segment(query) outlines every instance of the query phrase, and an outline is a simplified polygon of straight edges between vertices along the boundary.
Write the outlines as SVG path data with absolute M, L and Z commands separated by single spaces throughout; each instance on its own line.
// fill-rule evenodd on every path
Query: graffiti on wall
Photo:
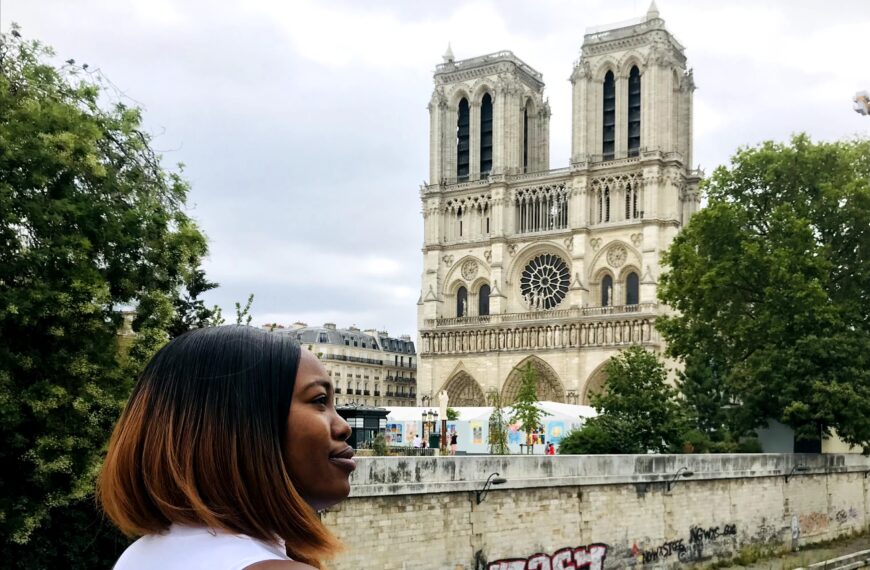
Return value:
M 687 562 L 699 559 L 703 557 L 705 545 L 716 542 L 725 537 L 737 536 L 737 528 L 735 524 L 725 524 L 727 525 L 708 527 L 694 526 L 690 528 L 688 541 L 681 539 L 667 541 L 651 549 L 639 548 L 635 542 L 631 549 L 631 553 L 639 562 L 646 564 L 664 562 L 674 557 L 681 562 Z
M 829 519 L 826 513 L 816 512 L 810 512 L 812 513 L 801 514 L 799 518 L 800 534 L 803 535 L 810 535 L 824 532 L 827 530 L 829 523 Z
M 849 522 L 850 520 L 854 520 L 858 518 L 858 512 L 854 507 L 850 507 L 848 510 L 844 509 L 837 511 L 834 518 L 839 525 L 843 525 Z
M 596 543 L 585 546 L 561 548 L 551 555 L 543 553 L 538 553 L 526 558 L 505 559 L 492 562 L 487 565 L 487 570 L 603 570 L 608 548 L 605 544 Z

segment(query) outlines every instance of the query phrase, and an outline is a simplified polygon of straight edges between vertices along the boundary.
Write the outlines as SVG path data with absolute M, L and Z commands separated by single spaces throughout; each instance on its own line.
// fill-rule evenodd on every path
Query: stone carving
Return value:
M 442 257 L 442 261 L 446 264 L 445 265 L 449 266 L 453 264 L 453 256 L 451 255 L 446 255 Z
M 515 244 L 509 244 L 507 248 L 509 253 L 509 254 L 513 256 L 516 253 L 517 249 L 517 245 Z
M 632 242 L 635 247 L 639 247 L 643 240 L 643 236 L 642 233 L 638 232 L 638 233 L 631 234 L 630 238 Z
M 600 247 L 602 242 L 601 238 L 593 238 L 589 242 L 593 249 L 593 250 L 597 251 Z
M 472 259 L 469 259 L 462 263 L 461 270 L 461 274 L 463 278 L 467 281 L 471 281 L 477 275 L 478 271 L 478 265 L 476 261 Z
M 567 250 L 569 251 L 573 251 L 573 236 L 568 238 L 564 239 L 564 244 Z
M 625 247 L 621 245 L 617 245 L 609 249 L 606 256 L 609 265 L 615 268 L 621 267 L 625 262 L 627 258 L 627 251 Z
M 491 261 L 492 254 L 491 250 L 485 250 L 483 255 L 487 263 L 490 263 Z

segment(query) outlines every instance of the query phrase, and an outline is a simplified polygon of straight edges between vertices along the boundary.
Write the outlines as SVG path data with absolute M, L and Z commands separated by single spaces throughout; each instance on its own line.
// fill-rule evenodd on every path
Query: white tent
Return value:
M 489 449 L 489 421 L 493 411 L 493 407 L 455 407 L 460 419 L 447 422 L 448 433 L 457 433 L 458 451 L 468 453 L 487 453 Z M 593 407 L 543 401 L 537 403 L 544 412 L 542 419 L 546 441 L 558 445 L 564 435 L 572 429 L 580 427 L 586 419 L 597 415 Z M 387 441 L 390 446 L 410 446 L 416 435 L 423 432 L 423 413 L 434 409 L 430 407 L 388 407 L 389 413 L 387 417 Z M 510 426 L 508 436 L 508 444 L 512 453 L 519 453 L 521 449 L 520 444 L 525 444 L 526 438 L 521 425 L 517 423 Z M 508 407 L 504 409 L 506 418 L 510 417 L 512 409 Z M 543 445 L 536 448 L 536 453 L 543 453 Z M 441 431 L 441 417 L 435 431 Z

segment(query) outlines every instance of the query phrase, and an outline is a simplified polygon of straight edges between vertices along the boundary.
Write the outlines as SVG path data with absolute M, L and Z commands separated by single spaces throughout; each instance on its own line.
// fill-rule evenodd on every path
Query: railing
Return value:
M 342 355 L 330 354 L 324 354 L 320 357 L 325 360 L 329 360 L 351 362 L 363 363 L 370 364 L 383 365 L 385 361 L 380 360 L 358 357 Z
M 370 391 L 368 390 L 364 390 L 363 393 L 363 395 L 368 396 L 370 395 Z
M 530 321 L 595 317 L 630 314 L 635 313 L 654 313 L 658 307 L 657 303 L 641 303 L 643 304 L 575 308 L 534 311 L 476 316 L 438 318 L 434 319 L 425 319 L 424 323 L 426 328 L 452 327 L 456 326 L 498 324 Z
M 380 391 L 374 391 L 374 395 L 375 397 L 379 397 L 380 395 Z
M 386 379 L 388 381 L 402 383 L 411 383 L 415 382 L 415 378 L 400 376 L 387 376 Z
M 465 70 L 482 65 L 505 59 L 513 62 L 526 73 L 541 82 L 542 75 L 517 57 L 509 49 L 496 52 L 463 60 L 445 62 L 436 66 L 436 74 L 443 73 L 451 73 Z

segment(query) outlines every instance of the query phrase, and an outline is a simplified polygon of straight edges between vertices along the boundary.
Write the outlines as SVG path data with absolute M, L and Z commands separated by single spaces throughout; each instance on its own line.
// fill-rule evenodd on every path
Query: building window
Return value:
M 529 108 L 528 102 L 523 112 L 523 172 L 528 172 L 529 160 L 528 161 L 529 153 L 529 144 L 528 135 L 529 131 L 528 127 L 529 115 Z
M 456 313 L 457 317 L 462 317 L 467 316 L 467 291 L 464 286 L 459 288 L 457 292 L 456 303 Z
M 609 275 L 605 275 L 601 283 L 601 305 L 606 307 L 611 305 L 613 285 L 613 278 Z
M 491 290 L 489 285 L 485 284 L 480 287 L 478 294 L 478 304 L 479 302 L 478 313 L 479 315 L 484 316 L 489 315 L 489 298 Z
M 609 160 L 614 158 L 615 141 L 615 99 L 616 101 L 614 73 L 609 70 L 605 76 L 603 87 L 603 141 L 602 152 L 604 160 Z
M 457 177 L 459 181 L 467 181 L 469 173 L 470 128 L 469 105 L 467 99 L 463 98 L 459 103 L 458 111 L 457 130 Z
M 635 305 L 639 303 L 639 278 L 636 272 L 630 272 L 626 279 L 626 305 Z
M 633 157 L 638 156 L 640 147 L 641 91 L 641 82 L 639 70 L 637 66 L 633 66 L 629 74 L 628 87 L 628 156 Z
M 610 222 L 610 192 L 609 187 L 605 187 L 603 195 L 603 222 Z
M 480 160 L 481 176 L 485 176 L 491 172 L 492 168 L 493 142 L 493 110 L 492 99 L 489 93 L 484 95 L 481 104 L 480 127 Z
M 328 338 L 326 333 L 322 332 L 319 335 L 318 342 L 321 343 L 326 343 L 328 342 Z

